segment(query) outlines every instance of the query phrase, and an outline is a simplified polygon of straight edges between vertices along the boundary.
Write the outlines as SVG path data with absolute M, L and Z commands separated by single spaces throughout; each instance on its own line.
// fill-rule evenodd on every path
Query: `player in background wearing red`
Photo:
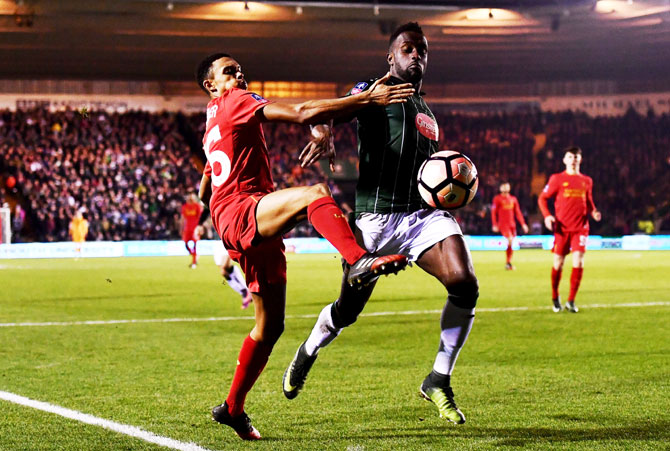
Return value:
M 187 199 L 187 202 L 183 204 L 181 208 L 182 222 L 182 239 L 188 252 L 191 256 L 192 260 L 190 265 L 191 269 L 195 269 L 197 265 L 197 253 L 196 249 L 199 238 L 199 234 L 196 232 L 203 209 L 200 202 L 195 194 L 190 194 Z M 189 243 L 193 243 L 190 248 Z
M 507 182 L 502 182 L 499 188 L 501 193 L 494 197 L 491 208 L 492 228 L 493 232 L 499 233 L 508 240 L 508 245 L 506 251 L 506 259 L 505 270 L 514 270 L 512 263 L 513 250 L 512 247 L 513 241 L 516 236 L 516 221 L 517 219 L 526 235 L 529 229 L 522 215 L 518 201 L 516 197 L 510 194 L 511 185 Z
M 592 192 L 593 182 L 591 178 L 580 173 L 580 166 L 582 159 L 582 150 L 578 147 L 570 147 L 565 150 L 563 161 L 566 168 L 564 172 L 553 174 L 544 188 L 538 200 L 539 207 L 544 217 L 545 226 L 554 232 L 554 243 L 553 250 L 554 256 L 551 276 L 553 311 L 559 313 L 562 309 L 558 290 L 565 258 L 572 250 L 573 256 L 573 263 L 570 284 L 570 292 L 565 308 L 570 312 L 576 313 L 579 309 L 573 304 L 583 275 L 584 265 L 584 256 L 589 230 L 588 214 L 597 222 L 601 220 L 601 214 L 596 208 L 593 201 Z M 553 216 L 548 207 L 548 202 L 551 198 L 555 199 L 555 213 Z
M 286 294 L 286 264 L 282 234 L 306 219 L 338 250 L 350 267 L 348 282 L 355 285 L 365 284 L 382 274 L 394 273 L 405 267 L 408 261 L 403 255 L 375 256 L 368 253 L 358 245 L 344 215 L 333 199 L 326 183 L 274 191 L 267 149 L 261 124 L 266 121 L 319 124 L 353 112 L 368 105 L 384 105 L 404 102 L 414 91 L 410 84 L 387 86 L 388 74 L 367 91 L 345 98 L 309 101 L 300 104 L 274 103 L 248 90 L 241 66 L 229 55 L 221 53 L 208 56 L 197 68 L 197 84 L 212 98 L 207 107 L 207 123 L 203 143 L 207 161 L 200 188 L 200 198 L 209 204 L 213 223 L 229 254 L 243 269 L 254 304 L 256 324 L 243 343 L 230 390 L 225 402 L 212 410 L 213 420 L 232 427 L 243 440 L 256 440 L 262 438 L 244 411 L 244 400 L 265 366 L 274 345 L 284 330 Z M 333 141 L 329 127 L 322 127 L 313 132 L 314 137 L 303 151 L 303 155 L 312 153 L 321 154 L 324 146 L 332 149 Z

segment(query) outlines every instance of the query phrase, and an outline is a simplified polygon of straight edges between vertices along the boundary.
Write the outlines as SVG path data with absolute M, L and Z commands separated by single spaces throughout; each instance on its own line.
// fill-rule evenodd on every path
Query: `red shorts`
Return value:
M 516 237 L 516 227 L 506 226 L 500 225 L 499 228 L 500 232 L 502 236 L 508 238 L 512 238 Z
M 198 238 L 195 233 L 195 228 L 191 229 L 185 229 L 182 234 L 182 239 L 184 242 L 193 241 L 198 241 Z
M 554 233 L 554 243 L 552 252 L 559 255 L 565 256 L 574 251 L 585 252 L 586 250 L 586 246 L 589 233 L 588 230 L 580 230 L 582 231 L 566 232 L 566 231 Z
M 230 257 L 239 263 L 245 275 L 247 286 L 251 292 L 258 293 L 261 287 L 273 284 L 286 284 L 286 260 L 284 252 L 285 248 L 281 236 L 261 240 L 257 236 L 257 226 L 255 212 L 256 206 L 262 195 L 253 196 L 241 197 L 230 203 L 213 217 L 214 224 Z

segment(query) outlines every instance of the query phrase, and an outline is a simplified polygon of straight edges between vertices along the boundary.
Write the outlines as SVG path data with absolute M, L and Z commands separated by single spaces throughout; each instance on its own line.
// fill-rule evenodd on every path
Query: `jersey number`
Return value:
M 205 139 L 204 148 L 207 159 L 212 169 L 211 178 L 213 186 L 221 186 L 228 178 L 231 171 L 231 162 L 228 156 L 222 151 L 218 150 L 210 151 L 211 147 L 216 143 L 222 139 L 218 124 L 208 131 Z M 218 175 L 215 174 L 215 169 L 220 166 L 220 171 Z

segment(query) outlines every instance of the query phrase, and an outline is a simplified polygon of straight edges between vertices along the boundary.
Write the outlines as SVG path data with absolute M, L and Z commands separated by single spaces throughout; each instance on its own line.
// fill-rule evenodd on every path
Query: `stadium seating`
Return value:
M 15 193 L 26 211 L 31 240 L 44 241 L 68 240 L 68 222 L 78 208 L 85 208 L 90 224 L 89 240 L 179 239 L 179 209 L 187 192 L 196 190 L 200 177 L 195 161 L 202 156 L 197 146 L 204 131 L 204 114 L 182 116 L 172 113 L 129 112 L 124 114 L 99 112 L 84 114 L 70 110 L 52 113 L 42 109 L 25 111 L 0 111 L 0 153 L 0 177 L 15 176 Z M 594 198 L 605 220 L 592 226 L 593 233 L 617 235 L 635 232 L 639 220 L 653 221 L 655 231 L 670 229 L 670 177 L 670 118 L 667 114 L 640 116 L 632 111 L 621 117 L 590 117 L 585 114 L 571 112 L 554 113 L 536 112 L 472 114 L 437 113 L 441 149 L 458 149 L 472 158 L 479 170 L 480 184 L 476 200 L 467 208 L 455 214 L 467 234 L 490 234 L 489 205 L 501 181 L 509 181 L 525 215 L 537 218 L 536 193 L 532 192 L 531 181 L 563 170 L 561 149 L 570 145 L 579 144 L 584 151 L 583 172 L 594 179 Z M 313 184 L 328 177 L 321 165 L 301 169 L 296 158 L 309 138 L 305 127 L 288 124 L 264 124 L 276 188 Z M 356 168 L 357 160 L 355 123 L 336 125 L 335 138 L 340 166 Z M 337 201 L 348 211 L 353 204 L 354 175 L 344 172 L 329 182 Z M 316 232 L 307 223 L 295 229 L 291 236 L 316 236 Z M 196 144 L 189 143 L 181 117 Z

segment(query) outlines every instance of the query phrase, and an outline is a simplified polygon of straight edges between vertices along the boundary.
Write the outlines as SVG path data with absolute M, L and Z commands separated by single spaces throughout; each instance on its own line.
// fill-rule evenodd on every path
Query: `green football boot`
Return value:
M 420 395 L 427 401 L 434 403 L 439 411 L 440 417 L 457 424 L 461 424 L 465 423 L 465 416 L 459 409 L 455 403 L 453 390 L 449 387 L 440 387 L 432 385 L 427 376 L 420 388 Z
M 302 390 L 308 374 L 318 354 L 312 356 L 308 356 L 304 349 L 306 344 L 304 342 L 299 348 L 284 374 L 282 383 L 284 396 L 289 399 L 293 399 L 298 396 L 299 392 Z

